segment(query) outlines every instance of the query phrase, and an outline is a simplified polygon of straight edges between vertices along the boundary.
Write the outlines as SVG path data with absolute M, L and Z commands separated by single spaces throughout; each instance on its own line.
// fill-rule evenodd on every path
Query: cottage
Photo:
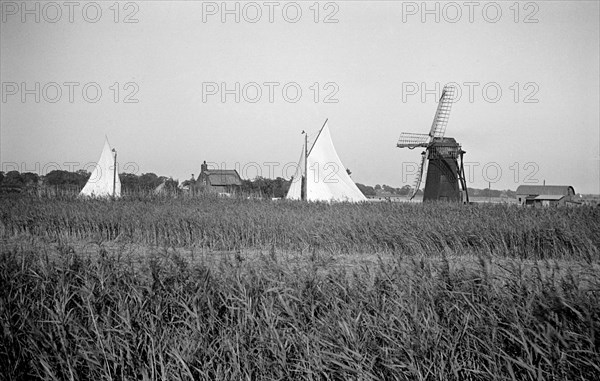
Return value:
M 221 194 L 227 194 L 238 193 L 242 184 L 241 178 L 236 170 L 216 169 L 208 169 L 208 166 L 205 160 L 201 166 L 201 171 L 196 182 L 196 188 Z
M 574 199 L 575 191 L 572 186 L 540 185 L 521 185 L 516 190 L 518 205 L 541 206 L 547 206 L 570 205 L 576 203 Z

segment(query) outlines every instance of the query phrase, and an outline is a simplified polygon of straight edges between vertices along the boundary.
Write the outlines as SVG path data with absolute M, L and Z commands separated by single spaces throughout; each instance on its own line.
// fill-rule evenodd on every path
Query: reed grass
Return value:
M 0 334 L 0 364 L 5 379 L 222 380 L 264 379 L 347 380 L 595 380 L 600 374 L 600 269 L 596 266 L 582 272 L 561 269 L 558 261 L 540 261 L 524 272 L 521 260 L 509 259 L 500 269 L 483 257 L 476 268 L 416 257 L 398 258 L 375 267 L 322 271 L 309 260 L 300 269 L 266 257 L 264 262 L 223 262 L 217 266 L 190 262 L 172 255 L 147 257 L 140 266 L 134 266 L 125 256 L 105 251 L 94 258 L 79 255 L 72 247 L 63 246 L 59 255 L 51 258 L 35 246 L 22 245 L 3 250 L 0 259 L 0 313 L 3 329 Z
M 202 247 L 217 250 L 261 249 L 298 250 L 306 247 L 343 252 L 395 252 L 405 255 L 436 255 L 441 252 L 459 255 L 469 253 L 528 259 L 557 258 L 591 260 L 599 257 L 600 239 L 600 209 L 591 207 L 534 209 L 505 205 L 477 205 L 382 203 L 346 204 L 310 203 L 237 199 L 145 197 L 115 200 L 55 199 L 26 198 L 0 199 L 0 236 L 6 238 L 21 235 L 42 236 L 54 239 L 69 238 L 87 241 L 111 241 L 174 247 Z
M 598 261 L 600 221 L 598 208 L 528 209 L 504 206 L 481 206 L 385 204 L 314 204 L 209 198 L 130 198 L 114 201 L 105 200 L 0 198 L 0 323 L 0 377 L 5 379 L 190 380 L 593 380 L 600 379 L 600 267 Z M 337 258 L 364 255 L 375 252 L 380 260 L 368 266 L 335 267 Z M 193 258 L 181 256 L 177 248 L 215 253 L 212 262 L 200 255 Z M 118 245 L 137 244 L 147 254 L 134 258 Z M 97 248 L 93 256 L 71 242 L 82 242 Z

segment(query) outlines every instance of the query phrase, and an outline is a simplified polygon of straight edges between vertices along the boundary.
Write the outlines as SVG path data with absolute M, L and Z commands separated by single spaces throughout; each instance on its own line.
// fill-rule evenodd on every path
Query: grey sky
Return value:
M 223 15 L 222 2 L 119 2 L 117 16 L 114 2 L 75 3 L 70 23 L 69 7 L 57 1 L 61 16 L 49 2 L 39 2 L 39 23 L 35 23 L 35 2 L 27 3 L 34 13 L 24 14 L 20 2 L 3 1 L 0 44 L 2 89 L 0 158 L 4 170 L 44 171 L 56 163 L 64 169 L 78 169 L 98 159 L 105 134 L 119 153 L 119 161 L 140 173 L 153 172 L 183 180 L 198 174 L 202 160 L 238 167 L 243 177 L 254 177 L 260 164 L 263 176 L 281 176 L 284 164 L 298 160 L 304 129 L 314 136 L 327 117 L 338 154 L 356 182 L 369 184 L 412 185 L 412 170 L 421 152 L 394 148 L 401 131 L 428 133 L 438 98 L 429 93 L 422 102 L 423 90 L 458 82 L 462 95 L 452 108 L 447 134 L 462 143 L 472 176 L 470 186 L 484 188 L 491 179 L 493 189 L 513 189 L 528 180 L 573 185 L 578 192 L 600 193 L 599 1 L 505 2 L 428 2 L 429 14 L 423 12 L 422 2 L 362 1 L 319 2 L 318 24 L 314 2 L 238 3 L 240 22 L 235 22 L 235 14 Z M 222 102 L 220 83 L 233 90 L 238 82 L 240 102 L 236 104 L 234 90 Z M 81 95 L 83 86 L 94 82 L 103 91 L 94 104 L 95 86 L 88 86 L 88 100 Z M 34 91 L 22 103 L 21 82 Z M 93 23 L 97 7 L 103 11 L 98 21 Z M 296 86 L 303 92 L 294 104 Z M 252 24 L 257 8 L 263 15 Z M 257 87 L 263 95 L 255 104 Z M 236 8 L 236 2 L 227 2 L 228 9 Z M 335 23 L 323 23 L 328 14 Z M 303 14 L 293 23 L 298 8 Z M 281 91 L 287 83 L 287 100 Z M 274 89 L 272 103 L 267 92 Z M 63 93 L 56 95 L 56 82 Z

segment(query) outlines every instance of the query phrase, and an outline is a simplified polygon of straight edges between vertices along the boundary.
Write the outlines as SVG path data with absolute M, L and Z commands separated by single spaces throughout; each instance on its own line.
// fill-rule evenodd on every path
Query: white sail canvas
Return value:
M 351 179 L 347 173 L 337 153 L 333 144 L 327 122 L 321 130 L 308 155 L 307 164 L 308 164 L 307 179 L 307 200 L 312 201 L 342 201 L 355 202 L 366 201 L 366 198 Z M 300 199 L 301 181 L 293 182 L 286 198 L 293 199 Z M 302 174 L 304 157 L 301 157 L 298 167 L 301 171 L 299 177 Z
M 305 148 L 303 144 L 302 150 L 298 164 L 296 167 L 296 170 L 293 176 L 291 184 L 286 196 L 286 199 L 299 200 L 301 199 L 302 187 L 302 177 L 304 173 L 304 164 Z
M 101 155 L 88 181 L 80 193 L 79 195 L 95 197 L 107 197 L 109 196 L 120 197 L 121 193 L 121 185 L 118 174 L 114 167 L 115 163 L 114 153 L 112 151 L 107 138 L 106 140 Z

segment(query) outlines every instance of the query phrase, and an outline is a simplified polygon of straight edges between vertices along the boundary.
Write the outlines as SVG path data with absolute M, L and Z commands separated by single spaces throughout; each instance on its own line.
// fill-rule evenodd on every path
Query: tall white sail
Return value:
M 290 185 L 290 187 L 286 195 L 286 199 L 299 200 L 301 199 L 302 187 L 302 178 L 304 175 L 304 168 L 305 162 L 304 158 L 305 154 L 305 147 L 303 144 L 301 155 Z
M 88 181 L 80 193 L 80 195 L 96 197 L 105 197 L 109 196 L 120 197 L 121 193 L 121 185 L 117 171 L 115 171 L 115 153 L 112 151 L 107 138 L 106 140 L 101 155 Z
M 356 202 L 365 201 L 366 198 L 347 174 L 346 170 L 338 156 L 333 144 L 327 122 L 325 123 L 311 149 L 308 155 L 307 162 L 308 166 L 307 177 L 307 200 L 312 201 L 341 201 Z M 295 186 L 294 181 L 286 198 L 299 199 L 300 197 L 301 182 Z M 299 162 L 303 163 L 303 156 Z

